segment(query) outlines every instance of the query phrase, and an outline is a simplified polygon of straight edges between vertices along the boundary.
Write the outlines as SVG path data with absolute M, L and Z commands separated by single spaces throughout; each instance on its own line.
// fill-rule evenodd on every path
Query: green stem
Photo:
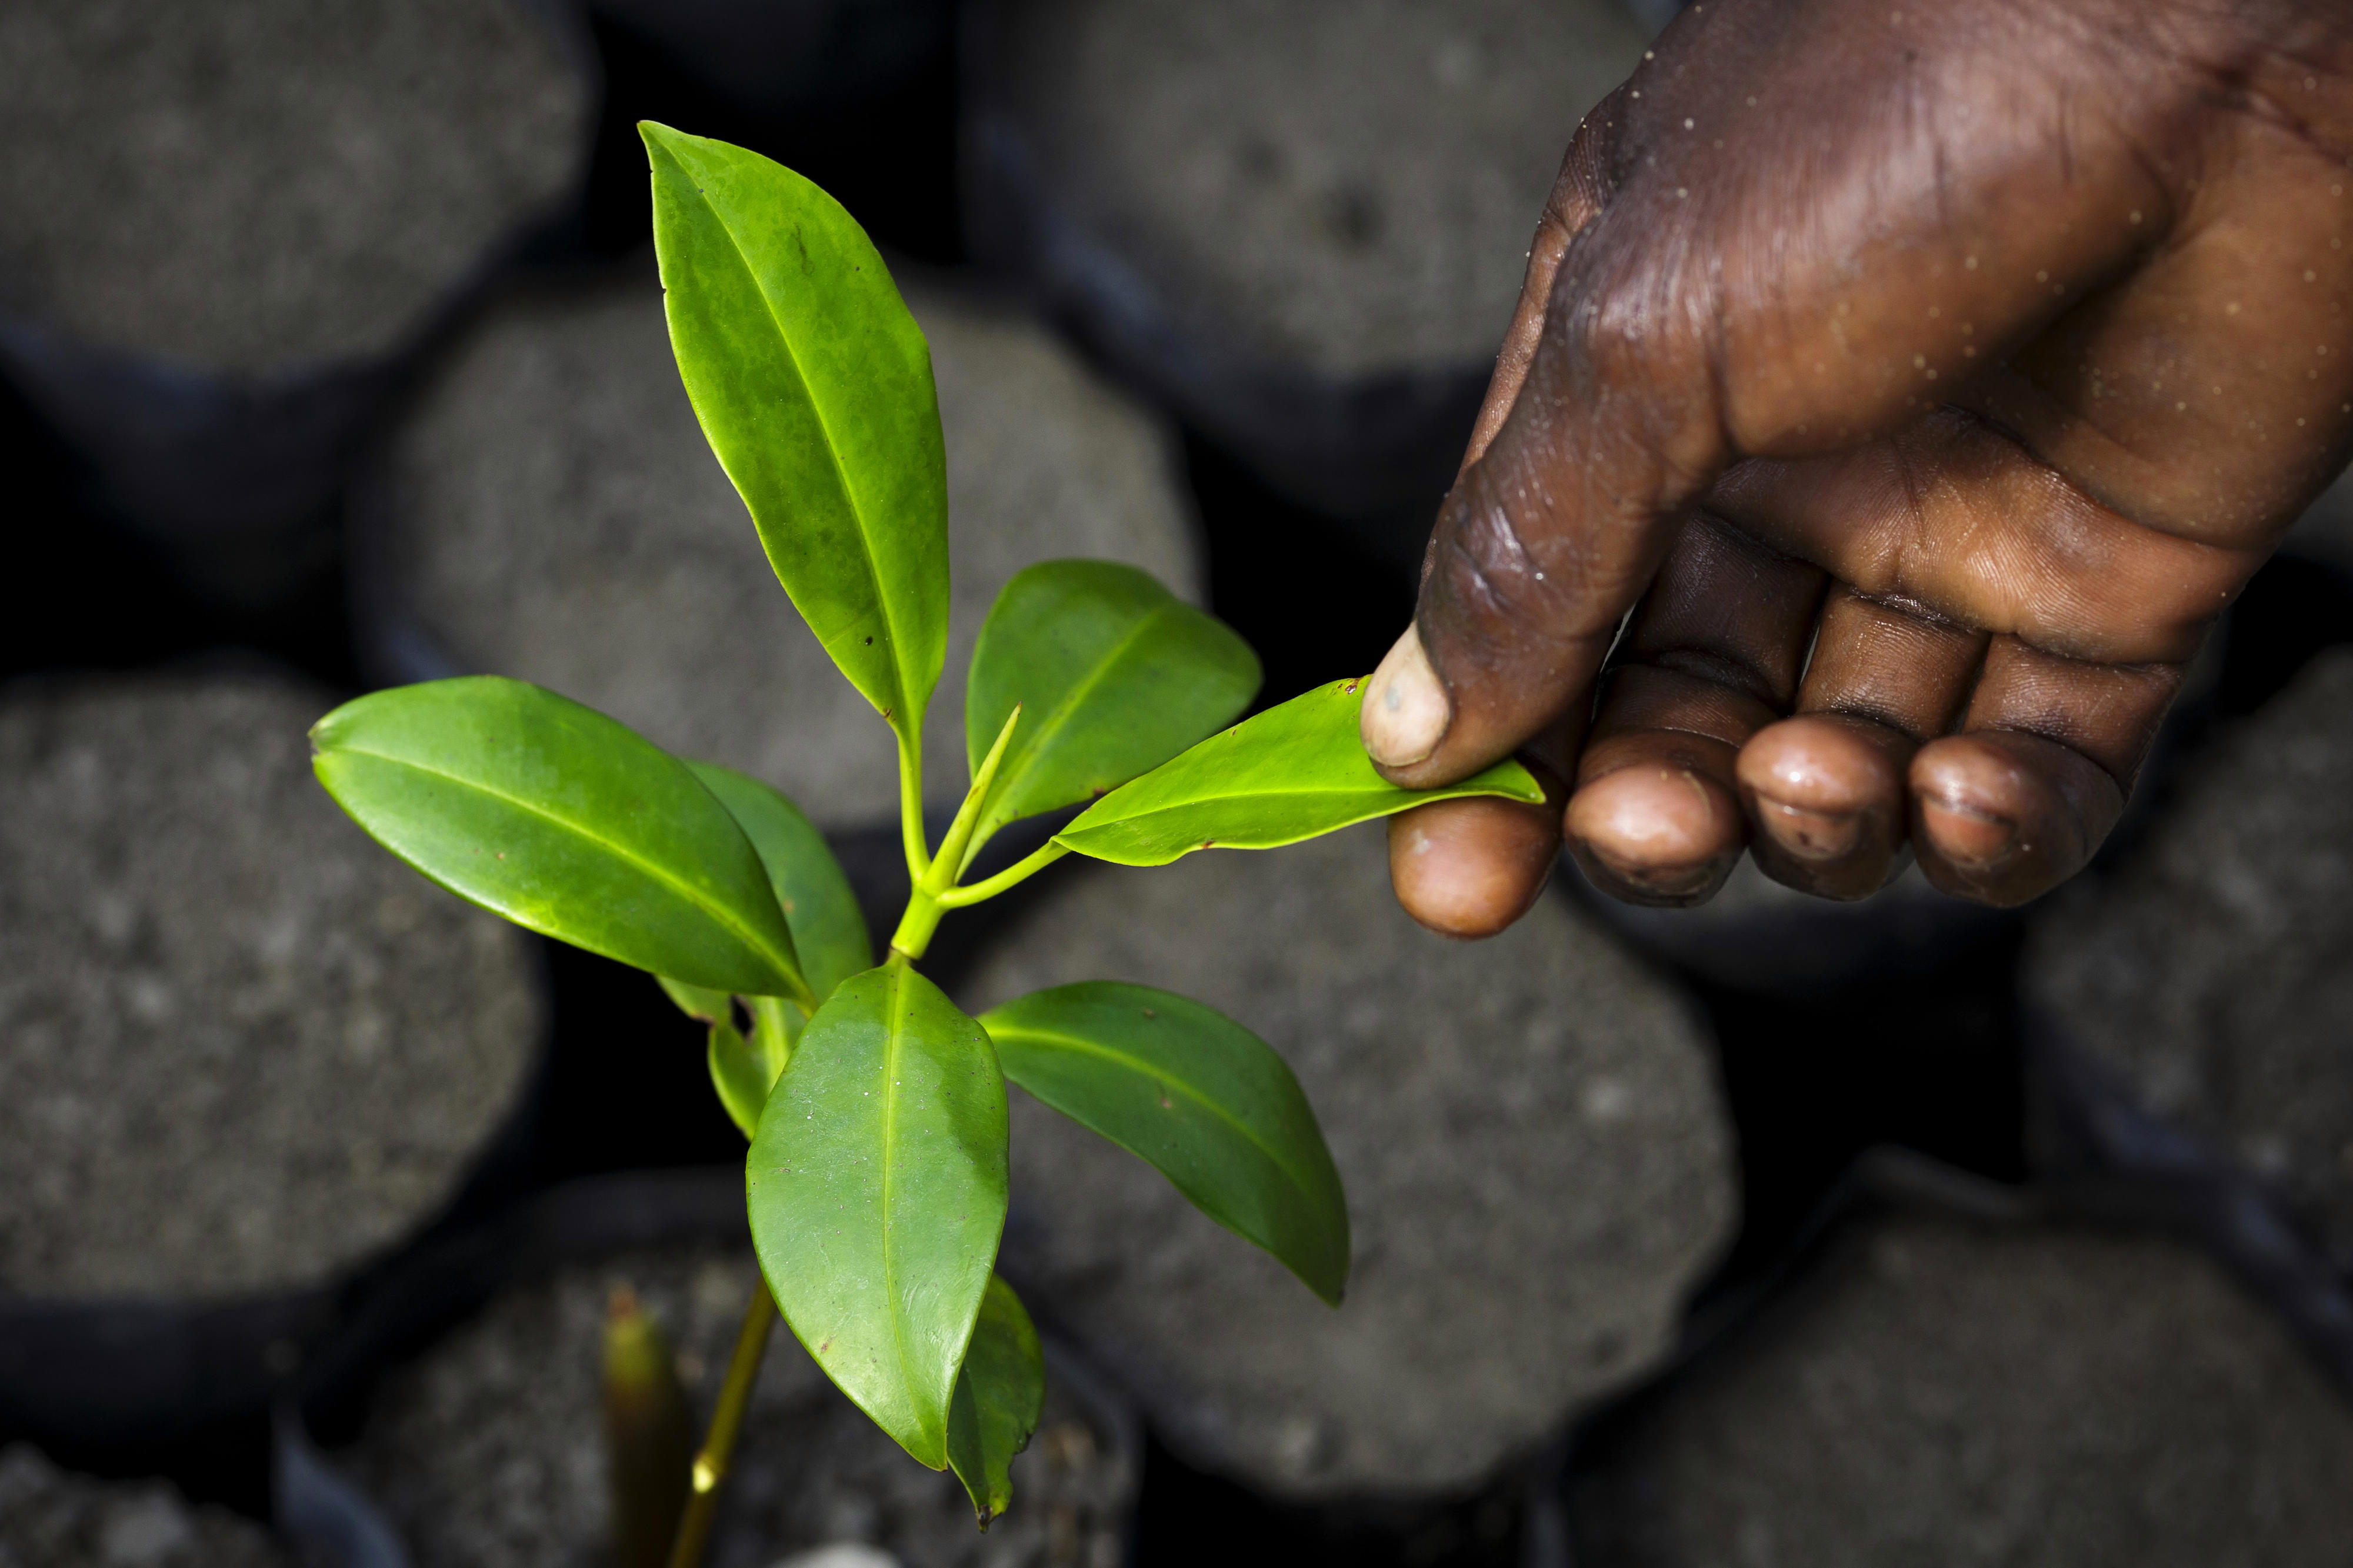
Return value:
M 919 884 L 912 892 L 901 922 L 891 940 L 889 962 L 913 961 L 923 956 L 946 910 L 941 897 Z
M 943 910 L 963 908 L 997 896 L 1071 852 L 1060 844 L 1050 841 L 1011 867 L 980 882 L 943 891 L 933 901 Z M 933 923 L 936 925 L 938 915 L 933 915 Z
M 897 738 L 903 846 L 912 885 L 920 885 L 932 869 L 932 858 L 926 843 L 922 807 L 923 787 L 920 733 L 902 731 Z
M 669 1560 L 669 1568 L 699 1568 L 716 1509 L 720 1489 L 727 1474 L 741 1426 L 776 1317 L 772 1298 L 765 1279 L 755 1281 L 712 1422 L 692 1468 L 691 1490 Z
M 1021 714 L 1021 704 L 1016 703 L 1008 714 L 985 759 L 976 771 L 970 788 L 942 843 L 931 872 L 923 887 L 934 897 L 949 889 L 980 844 L 974 838 L 983 806 Z

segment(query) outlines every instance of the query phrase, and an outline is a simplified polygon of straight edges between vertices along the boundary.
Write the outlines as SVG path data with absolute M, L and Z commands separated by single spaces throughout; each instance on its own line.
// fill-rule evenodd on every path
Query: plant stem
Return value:
M 712 1419 L 692 1468 L 691 1489 L 669 1560 L 669 1568 L 699 1568 L 716 1509 L 720 1488 L 727 1474 L 741 1425 L 777 1315 L 765 1278 L 755 1281 Z
M 934 901 L 941 910 L 958 909 L 995 897 L 1071 852 L 1060 844 L 1050 842 L 1011 867 L 980 882 L 949 889 L 938 895 Z
M 935 897 L 950 889 L 973 853 L 976 853 L 985 838 L 975 840 L 982 807 L 1021 714 L 1021 704 L 1014 704 L 990 750 L 975 773 L 971 786 L 943 841 L 930 873 L 922 886 Z
M 902 920 L 890 942 L 890 962 L 911 961 L 923 956 L 946 909 L 940 897 L 919 883 L 912 891 Z
M 903 731 L 899 734 L 898 753 L 902 841 L 912 885 L 920 885 L 932 868 L 932 859 L 926 841 L 922 810 L 923 790 L 920 735 Z

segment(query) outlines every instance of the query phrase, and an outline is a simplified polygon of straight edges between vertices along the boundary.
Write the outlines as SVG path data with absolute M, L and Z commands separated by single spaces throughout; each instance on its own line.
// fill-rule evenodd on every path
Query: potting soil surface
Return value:
M 272 1535 L 254 1521 L 219 1508 L 195 1508 L 164 1481 L 110 1481 L 61 1470 L 28 1443 L 0 1450 L 0 1562 L 11 1568 L 279 1568 L 296 1560 Z
M 746 1252 L 683 1248 L 628 1256 L 514 1289 L 389 1383 L 356 1447 L 342 1458 L 403 1534 L 416 1568 L 569 1568 L 606 1553 L 608 1509 L 599 1410 L 599 1350 L 611 1291 L 626 1286 L 670 1342 L 699 1420 L 708 1418 L 756 1272 Z M 1041 1426 L 1013 1468 L 1014 1503 L 984 1534 L 958 1481 L 913 1460 L 829 1384 L 788 1331 L 778 1326 L 747 1415 L 706 1561 L 712 1568 L 766 1568 L 789 1552 L 840 1542 L 875 1546 L 913 1568 L 1116 1568 L 1121 1531 L 1135 1484 L 1134 1456 L 1120 1452 L 1051 1375 Z
M 1532 5 L 1525 0 L 1332 0 L 1271 5 L 1242 0 L 1011 0 L 1003 6 L 997 91 L 1038 153 L 1046 194 L 1099 236 L 1207 348 L 1341 375 L 1488 363 L 1512 315 L 1531 237 L 1566 149 L 1583 114 L 1640 64 L 1645 34 L 1613 0 Z
M 2011 1229 L 1907 1215 L 1847 1225 L 1804 1281 L 1643 1407 L 1606 1453 L 1586 1455 L 1571 1507 L 1577 1563 L 1594 1568 L 1694 1568 L 1728 1563 L 1866 1568 L 1918 1562 L 1963 1568 L 2209 1568 L 2223 1563 L 2316 1568 L 2341 1563 L 2353 1526 L 2353 1411 L 2297 1343 L 2204 1257 L 2171 1242 L 2060 1229 Z
M 327 7 L 293 0 L 218 0 L 204 5 L 158 5 L 137 0 L 13 0 L 0 14 L 0 313 L 140 358 L 215 374 L 251 375 L 382 353 L 415 330 L 510 233 L 547 215 L 585 167 L 590 86 L 530 0 L 352 0 Z
M 543 1024 L 527 937 L 431 885 L 375 844 L 329 799 L 311 773 L 306 731 L 334 702 L 321 689 L 275 675 L 219 673 L 30 680 L 0 689 L 0 1295 L 206 1297 L 312 1284 L 422 1224 L 448 1199 L 519 1097 Z
M 2322 1237 L 2337 1268 L 2353 1271 L 2353 910 L 2344 891 L 2353 881 L 2353 648 L 2321 653 L 2286 690 L 2209 743 L 2144 841 L 2114 873 L 2063 889 L 2036 919 L 2025 973 L 2030 994 L 2063 1025 L 2069 1038 L 2119 1075 L 2144 1106 L 2278 1185 Z

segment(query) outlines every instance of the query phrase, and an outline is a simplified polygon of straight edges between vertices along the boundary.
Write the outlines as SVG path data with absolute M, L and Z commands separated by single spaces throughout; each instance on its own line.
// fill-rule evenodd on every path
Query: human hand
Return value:
M 1684 905 L 1709 898 L 1748 847 L 1768 876 L 1828 898 L 1863 898 L 1899 869 L 1907 839 L 1932 884 L 1988 904 L 2022 903 L 2080 869 L 2115 823 L 2158 726 L 2213 621 L 2353 447 L 2353 12 L 2331 0 L 1700 0 L 1577 132 L 1536 236 L 1524 292 L 1462 469 L 1433 531 L 1415 622 L 1372 678 L 1362 716 L 1367 751 L 1396 783 L 1435 785 L 1521 750 L 1567 781 L 1565 809 L 1451 802 L 1392 819 L 1392 879 L 1408 910 L 1449 934 L 1486 935 L 1515 920 L 1540 889 L 1562 836 L 1597 885 L 1634 902 Z

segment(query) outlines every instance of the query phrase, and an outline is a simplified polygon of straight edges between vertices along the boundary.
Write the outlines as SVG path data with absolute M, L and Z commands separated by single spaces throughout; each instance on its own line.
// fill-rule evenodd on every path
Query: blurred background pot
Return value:
M 14 151 L 0 173 L 0 369 L 75 457 L 98 505 L 155 541 L 206 590 L 244 601 L 280 593 L 331 548 L 332 502 L 374 416 L 409 362 L 501 261 L 570 210 L 586 171 L 596 94 L 594 66 L 569 13 L 546 0 L 422 0 L 321 9 L 280 0 L 179 6 L 116 0 L 28 0 L 0 15 L 0 132 Z
M 1705 1343 L 1668 1379 L 1581 1434 L 1566 1490 L 1567 1533 L 1580 1568 L 1658 1568 L 1732 1561 L 1863 1565 L 1917 1557 L 1950 1564 L 2334 1563 L 2353 1524 L 2353 1405 L 2303 1343 L 2191 1239 L 2196 1227 L 2158 1204 L 2128 1215 L 2104 1193 L 2003 1188 L 1904 1155 L 1869 1160 L 1759 1310 Z
M 675 1351 L 679 1375 L 701 1419 L 716 1393 L 757 1269 L 741 1237 L 628 1252 L 515 1280 L 478 1314 L 386 1380 L 354 1444 L 335 1458 L 376 1501 L 419 1568 L 476 1563 L 572 1564 L 601 1554 L 611 1527 L 598 1410 L 600 1350 L 612 1293 L 625 1289 Z M 1050 1348 L 1046 1411 L 1035 1437 L 1013 1468 L 1014 1504 L 982 1534 L 959 1482 L 916 1464 L 826 1380 L 787 1330 L 777 1332 L 753 1397 L 707 1559 L 716 1568 L 764 1568 L 794 1552 L 859 1545 L 904 1565 L 1115 1568 L 1124 1559 L 1141 1458 L 1134 1419 L 1068 1349 Z
M 1639 63 L 1647 29 L 1613 0 L 1537 5 L 1505 0 L 1367 6 L 1349 0 L 1270 5 L 1240 0 L 988 0 L 976 8 L 966 46 L 966 224 L 977 257 L 1017 276 L 1124 379 L 1149 390 L 1292 500 L 1335 521 L 1397 569 L 1418 563 L 1432 510 L 1452 478 L 1522 281 L 1528 243 L 1569 139 L 1585 112 Z
M 432 887 L 383 853 L 340 814 L 311 778 L 304 732 L 333 699 L 308 683 L 251 668 L 120 678 L 46 678 L 0 687 L 0 1435 L 40 1440 L 58 1460 L 122 1466 L 227 1426 L 256 1424 L 332 1326 L 353 1279 L 442 1216 L 485 1200 L 517 1176 L 532 1126 L 546 1016 L 533 940 Z

